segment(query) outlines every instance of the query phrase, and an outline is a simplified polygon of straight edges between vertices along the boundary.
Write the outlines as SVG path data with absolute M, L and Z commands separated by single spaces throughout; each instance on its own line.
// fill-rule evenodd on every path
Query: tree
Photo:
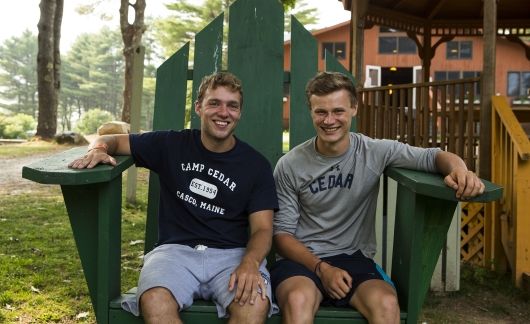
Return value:
M 120 10 L 120 24 L 123 42 L 124 46 L 123 53 L 125 60 L 125 68 L 124 85 L 123 100 L 122 121 L 130 123 L 130 117 L 133 81 L 133 60 L 135 52 L 141 44 L 142 35 L 146 29 L 144 22 L 144 14 L 146 5 L 145 0 L 136 0 L 134 4 L 130 3 L 129 0 L 121 0 Z M 133 23 L 128 23 L 129 10 L 130 8 L 134 9 L 134 19 Z
M 97 33 L 79 35 L 64 58 L 63 67 L 63 74 L 60 109 L 62 126 L 71 129 L 72 116 L 81 116 L 82 113 L 94 108 L 99 108 L 108 112 L 115 118 L 121 115 L 121 111 L 123 96 L 123 81 L 124 62 L 122 52 L 120 31 L 103 28 Z
M 26 30 L 19 36 L 12 37 L 6 40 L 0 47 L 0 90 L 0 96 L 8 102 L 2 106 L 14 113 L 23 113 L 36 117 L 37 107 L 37 75 L 36 71 L 37 53 L 37 37 L 28 30 Z
M 228 18 L 228 12 L 229 6 L 236 0 L 206 0 L 201 4 L 196 4 L 189 0 L 174 0 L 173 2 L 166 5 L 168 9 L 174 12 L 174 15 L 164 19 L 159 20 L 155 25 L 156 31 L 156 36 L 168 56 L 187 42 L 192 40 L 196 33 L 205 27 L 210 22 L 222 12 L 225 12 L 225 24 Z M 284 8 L 286 12 L 286 26 L 290 26 L 290 14 L 294 14 L 303 24 L 313 24 L 317 22 L 316 12 L 316 8 L 306 8 L 305 0 L 300 0 L 296 1 L 296 6 L 294 0 L 283 0 Z
M 62 20 L 63 8 L 63 0 L 41 0 L 40 5 L 40 19 L 38 25 L 38 41 L 37 70 L 39 109 L 37 131 L 36 135 L 44 139 L 50 139 L 55 135 L 57 128 L 57 116 L 58 94 L 60 87 L 60 32 Z

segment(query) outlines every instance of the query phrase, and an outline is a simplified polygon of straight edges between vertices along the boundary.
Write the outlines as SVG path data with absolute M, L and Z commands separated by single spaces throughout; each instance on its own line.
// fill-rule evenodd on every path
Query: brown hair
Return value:
M 308 81 L 305 91 L 308 104 L 310 105 L 310 99 L 312 95 L 321 96 L 327 95 L 336 91 L 344 89 L 349 92 L 352 106 L 356 105 L 357 101 L 357 92 L 352 80 L 345 75 L 341 73 L 335 72 L 318 72 L 317 75 Z
M 243 93 L 242 89 L 241 82 L 236 76 L 229 72 L 215 72 L 214 74 L 208 75 L 203 78 L 199 87 L 197 91 L 197 102 L 201 103 L 207 90 L 210 89 L 215 89 L 220 86 L 225 87 L 232 92 L 238 92 L 240 95 L 240 105 L 243 106 Z

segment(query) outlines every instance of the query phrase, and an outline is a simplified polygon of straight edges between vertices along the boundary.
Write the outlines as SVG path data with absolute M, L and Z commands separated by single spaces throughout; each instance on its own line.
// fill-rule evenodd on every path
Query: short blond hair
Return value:
M 232 92 L 238 92 L 240 95 L 240 105 L 242 108 L 243 102 L 243 92 L 241 82 L 235 75 L 229 72 L 217 72 L 210 75 L 205 76 L 202 80 L 197 92 L 197 102 L 201 103 L 207 90 L 210 89 L 215 89 L 220 86 L 226 87 Z
M 357 103 L 357 92 L 352 80 L 345 75 L 341 73 L 337 72 L 319 72 L 316 76 L 309 80 L 306 86 L 305 92 L 308 105 L 310 105 L 310 99 L 312 95 L 321 96 L 327 95 L 336 91 L 344 89 L 349 93 L 352 106 L 355 106 Z

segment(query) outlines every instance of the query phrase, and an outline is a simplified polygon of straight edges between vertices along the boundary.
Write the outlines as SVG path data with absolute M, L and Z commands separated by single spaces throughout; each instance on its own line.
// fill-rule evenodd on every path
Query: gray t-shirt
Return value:
M 386 166 L 393 166 L 432 172 L 436 172 L 435 158 L 438 148 L 419 148 L 395 141 L 372 139 L 361 134 L 350 133 L 350 147 L 343 155 L 335 157 L 327 157 L 320 154 L 315 150 L 315 137 L 294 148 L 278 161 L 274 172 L 280 208 L 274 215 L 274 234 L 288 233 L 293 235 L 316 255 L 322 257 L 337 255 L 343 253 L 351 254 L 360 249 L 365 256 L 372 258 L 376 254 L 375 217 L 379 180 Z

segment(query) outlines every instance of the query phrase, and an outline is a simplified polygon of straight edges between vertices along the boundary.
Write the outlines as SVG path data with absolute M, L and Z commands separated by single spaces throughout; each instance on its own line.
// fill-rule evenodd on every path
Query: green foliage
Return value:
M 82 115 L 76 127 L 76 130 L 83 134 L 92 134 L 96 133 L 98 127 L 105 123 L 114 120 L 113 116 L 108 111 L 104 111 L 98 108 L 87 111 Z
M 124 66 L 120 33 L 116 30 L 104 28 L 95 34 L 84 34 L 78 37 L 67 54 L 63 61 L 61 103 L 63 112 L 71 116 L 76 109 L 78 113 L 98 107 L 115 115 L 121 114 Z
M 308 7 L 308 4 L 303 1 L 296 1 L 296 4 L 292 7 L 285 10 L 286 14 L 285 15 L 285 30 L 290 32 L 291 28 L 291 20 L 290 16 L 293 15 L 304 25 L 310 25 L 318 23 L 317 9 L 315 8 Z
M 35 129 L 36 125 L 36 121 L 32 116 L 20 113 L 13 116 L 0 116 L 0 137 L 11 139 L 15 139 L 19 138 L 22 139 L 28 137 L 27 132 Z
M 229 10 L 229 6 L 236 0 L 205 0 L 203 4 L 196 4 L 190 0 L 174 0 L 166 5 L 168 9 L 174 12 L 174 15 L 162 19 L 155 23 L 155 36 L 164 49 L 165 55 L 169 56 L 187 42 L 191 41 L 197 32 L 201 30 L 215 18 L 225 11 L 225 25 L 228 18 Z M 316 23 L 318 19 L 316 16 L 317 10 L 314 8 L 306 8 L 305 0 L 284 0 L 283 3 L 286 9 L 285 22 L 288 31 L 289 30 L 291 14 L 295 15 L 303 24 L 312 24 Z
M 26 30 L 19 36 L 12 37 L 6 40 L 0 46 L 0 95 L 7 103 L 3 106 L 13 112 L 18 113 L 24 113 L 32 116 L 36 116 L 37 106 L 37 74 L 36 70 L 37 52 L 37 37 L 28 30 Z

